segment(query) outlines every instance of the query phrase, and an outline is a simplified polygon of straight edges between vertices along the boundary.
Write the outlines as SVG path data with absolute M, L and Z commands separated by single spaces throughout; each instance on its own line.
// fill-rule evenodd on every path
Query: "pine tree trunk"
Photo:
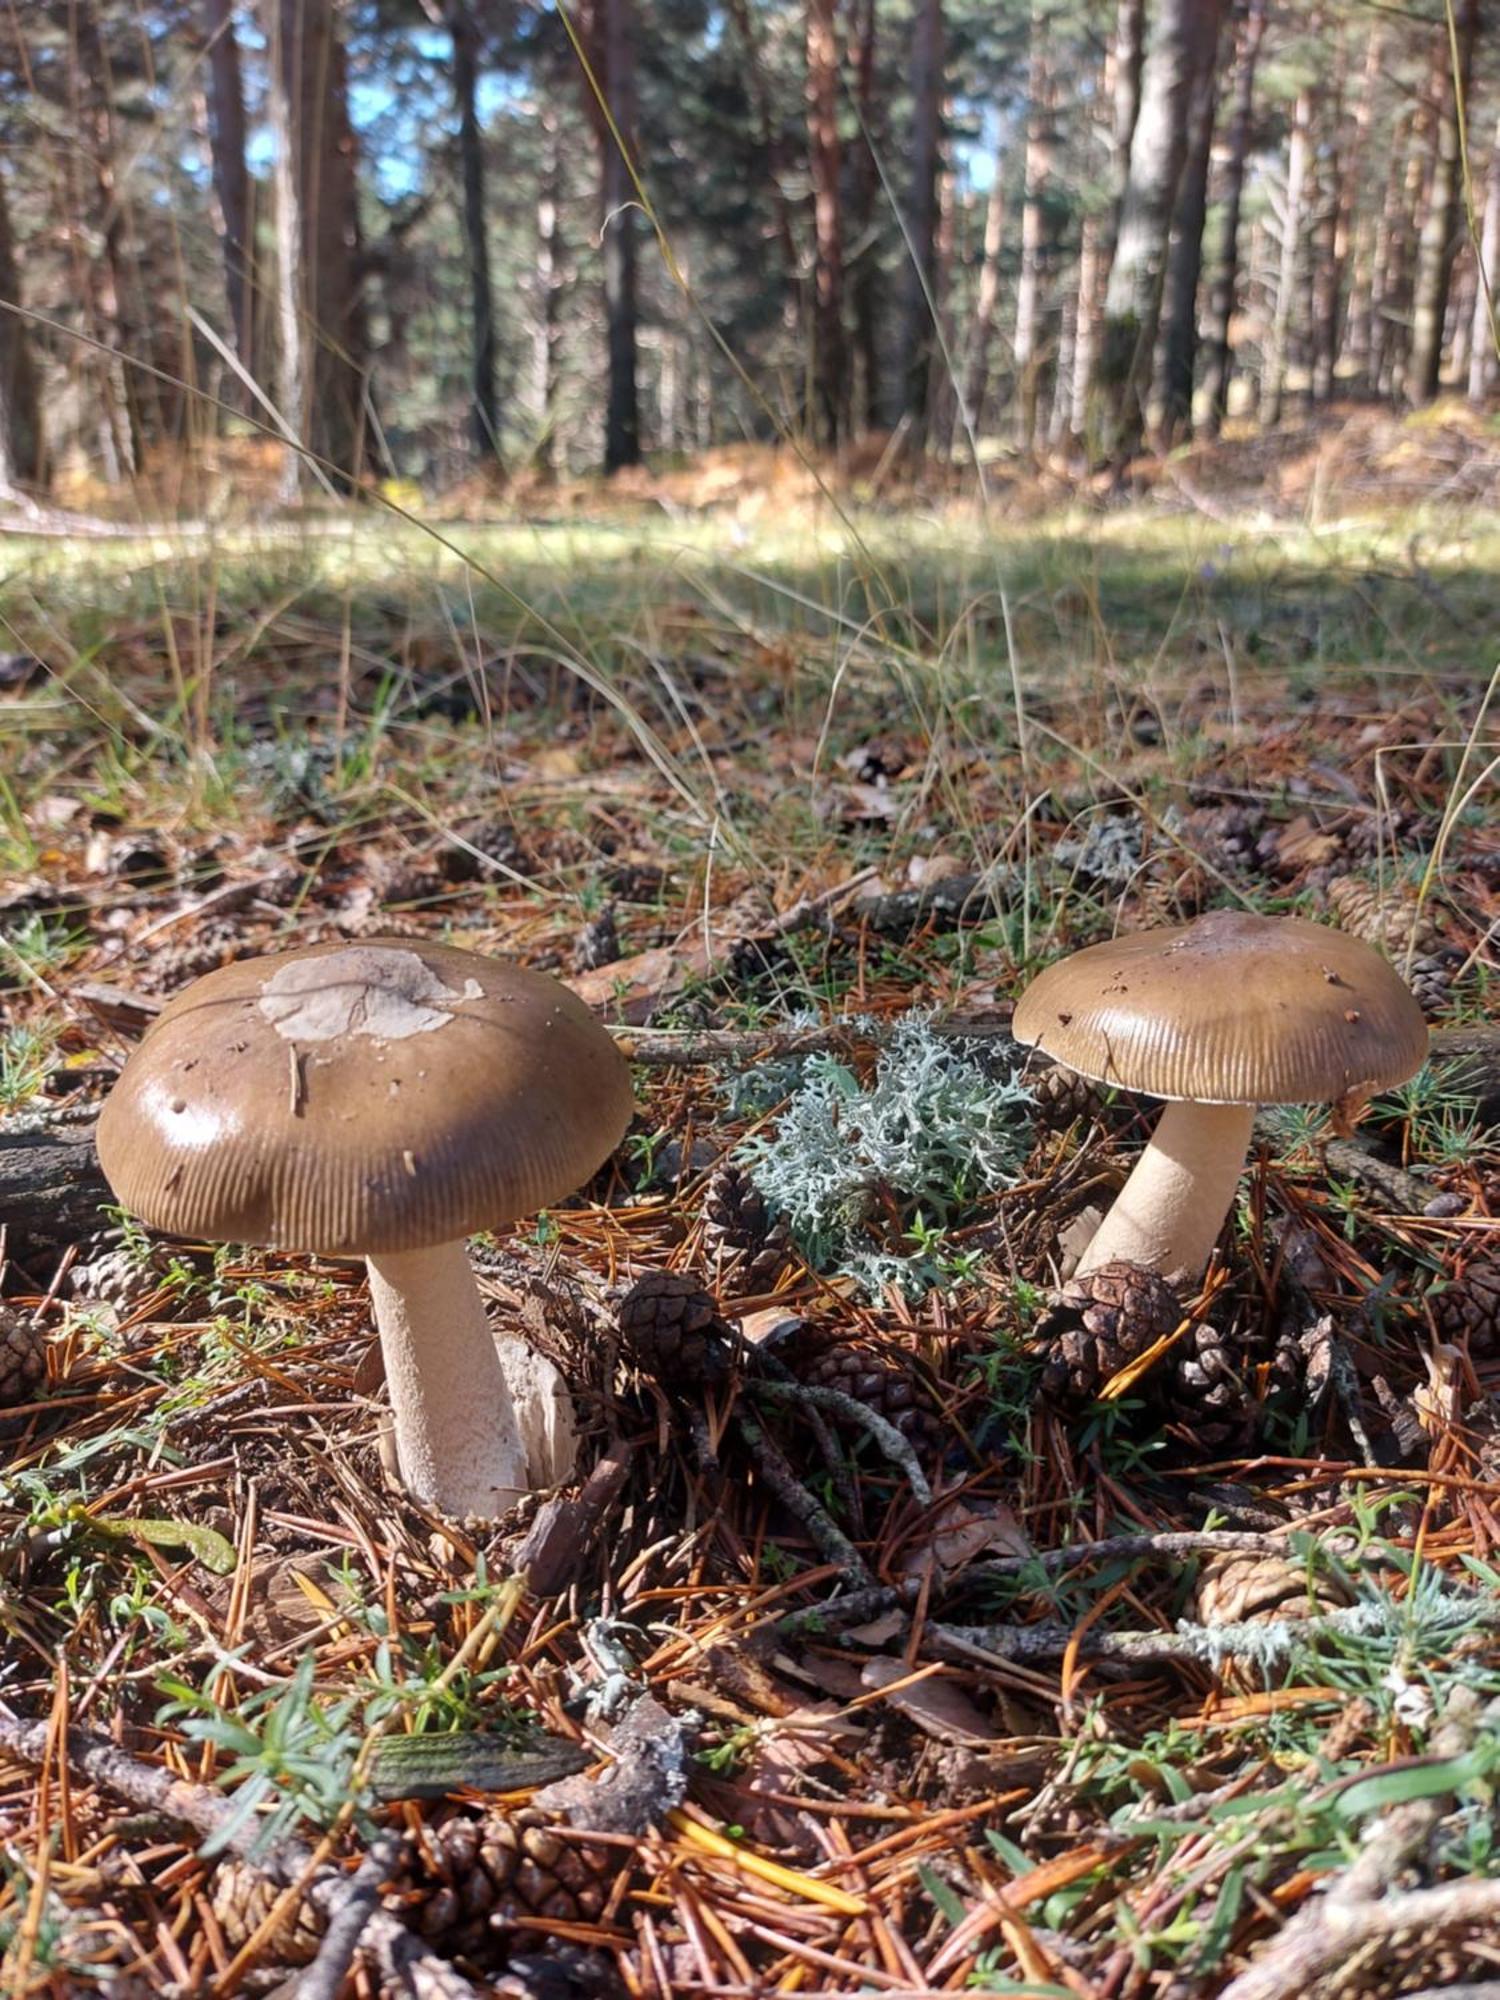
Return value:
M 823 444 L 836 445 L 847 429 L 848 403 L 843 322 L 844 271 L 841 202 L 841 147 L 838 126 L 838 51 L 835 33 L 834 0 L 808 0 L 806 90 L 809 160 L 814 226 L 814 292 L 811 423 L 814 436 Z
M 1104 458 L 1118 462 L 1130 454 L 1142 437 L 1165 275 L 1170 228 L 1187 152 L 1189 113 L 1193 82 L 1202 67 L 1204 46 L 1216 42 L 1221 9 L 1220 0 L 1162 0 L 1153 22 L 1142 71 L 1140 105 L 1095 365 L 1090 432 Z
M 1154 401 L 1163 442 L 1169 443 L 1190 424 L 1198 346 L 1198 301 L 1213 133 L 1217 99 L 1217 35 L 1203 42 L 1190 96 L 1186 156 L 1174 214 L 1165 294 L 1164 325 Z
M 1004 231 L 1004 127 L 1001 123 L 993 161 L 993 176 L 987 200 L 981 259 L 970 338 L 970 351 L 964 389 L 964 403 L 970 425 L 976 436 L 982 433 L 985 401 L 988 389 L 990 352 L 999 293 L 999 263 Z
M 1353 138 L 1341 161 L 1340 188 L 1335 250 L 1340 291 L 1348 277 L 1348 301 L 1342 350 L 1349 381 L 1367 387 L 1371 325 L 1371 289 L 1377 205 L 1362 199 L 1368 163 L 1370 133 L 1384 47 L 1384 24 L 1378 21 L 1370 30 L 1361 85 L 1355 106 Z
M 1128 185 L 1132 148 L 1141 107 L 1145 43 L 1145 0 L 1117 0 L 1115 31 L 1111 46 L 1111 93 L 1112 115 L 1110 186 L 1110 212 L 1105 233 L 1101 281 L 1107 281 L 1112 264 L 1121 211 Z
M 1027 456 L 1034 448 L 1039 396 L 1039 378 L 1043 366 L 1042 307 L 1044 267 L 1049 238 L 1048 203 L 1055 145 L 1052 77 L 1046 54 L 1049 32 L 1044 11 L 1037 6 L 1032 17 L 1021 236 L 1021 255 L 1013 346 L 1016 446 Z
M 1404 305 L 1406 240 L 1422 171 L 1421 118 L 1415 109 L 1398 119 L 1394 133 L 1384 189 L 1372 247 L 1367 381 L 1373 393 L 1387 395 L 1399 360 Z
M 1497 127 L 1488 164 L 1478 256 L 1478 277 L 1472 327 L 1467 389 L 1470 402 L 1482 405 L 1497 374 L 1495 287 L 1500 280 L 1500 123 Z
M 1417 266 L 1413 295 L 1411 348 L 1405 382 L 1406 394 L 1414 404 L 1432 400 L 1439 388 L 1448 291 L 1462 224 L 1462 206 L 1459 193 L 1460 139 L 1450 43 L 1446 23 L 1435 31 L 1442 45 L 1434 60 L 1434 124 L 1433 161 L 1427 210 L 1417 249 Z M 1456 12 L 1458 98 L 1466 98 L 1478 23 L 1479 0 L 1459 0 Z
M 785 280 L 794 298 L 799 288 L 800 260 L 784 179 L 785 159 L 776 117 L 773 113 L 764 60 L 748 0 L 729 0 L 728 10 L 743 50 L 749 91 L 756 118 L 757 135 L 770 188 Z
M 256 379 L 253 230 L 251 220 L 251 186 L 246 153 L 246 116 L 239 46 L 235 31 L 232 0 L 205 0 L 209 71 L 208 107 L 213 178 L 221 228 L 225 290 L 234 350 L 249 377 Z
M 1338 316 L 1341 282 L 1337 251 L 1339 170 L 1337 136 L 1342 114 L 1337 96 L 1325 110 L 1328 141 L 1314 150 L 1316 169 L 1313 184 L 1311 224 L 1309 238 L 1310 273 L 1311 397 L 1314 404 L 1327 403 L 1332 396 L 1337 355 Z
M 542 142 L 542 159 L 536 218 L 536 274 L 537 306 L 533 353 L 533 379 L 539 429 L 532 462 L 545 477 L 553 474 L 555 466 L 559 362 L 561 335 L 564 248 L 561 233 L 561 149 L 557 114 L 544 104 L 537 113 Z
M 126 210 L 116 180 L 116 136 L 111 77 L 94 0 L 78 0 L 73 17 L 77 56 L 69 71 L 75 120 L 87 141 L 78 153 L 88 185 L 74 212 L 91 217 L 100 237 L 102 257 L 88 260 L 86 289 L 94 337 L 114 356 L 127 357 L 140 351 L 133 319 L 128 309 L 129 279 L 125 249 Z M 107 476 L 112 484 L 142 471 L 145 443 L 138 378 L 125 359 L 106 361 L 100 401 L 100 441 Z
M 625 156 L 606 128 L 602 136 L 603 267 L 608 359 L 605 458 L 606 474 L 640 462 L 641 454 L 637 376 L 637 285 L 636 194 Z M 603 0 L 604 59 L 602 81 L 609 109 L 624 145 L 634 151 L 635 115 L 635 62 L 634 21 L 631 0 Z
M 43 439 L 39 399 L 26 322 L 17 311 L 0 310 L 0 491 L 11 495 L 19 488 L 41 484 L 43 471 Z M 4 177 L 0 175 L 0 307 L 20 307 L 22 292 Z
M 277 223 L 283 345 L 282 412 L 312 453 L 346 485 L 358 480 L 370 449 L 366 423 L 368 347 L 363 289 L 363 259 L 357 201 L 357 148 L 348 112 L 346 59 L 339 31 L 337 0 L 269 0 L 272 53 L 267 87 L 277 144 Z
M 1238 272 L 1240 221 L 1253 116 L 1255 76 L 1266 23 L 1267 0 L 1250 0 L 1239 33 L 1234 80 L 1233 110 L 1228 135 L 1220 236 L 1210 281 L 1205 333 L 1207 355 L 1204 381 L 1205 433 L 1217 436 L 1226 412 L 1232 368 L 1231 332 Z
M 480 40 L 477 24 L 466 0 L 446 0 L 445 15 L 451 46 L 454 94 L 458 118 L 463 230 L 470 292 L 471 344 L 471 428 L 478 458 L 500 465 L 500 420 L 497 384 L 497 340 L 489 251 L 484 147 L 477 102 Z
M 914 105 L 908 157 L 910 169 L 905 217 L 906 237 L 898 376 L 902 415 L 912 446 L 920 448 L 926 439 L 934 332 L 932 300 L 934 289 L 939 154 L 941 127 L 944 28 L 942 0 L 917 0 L 913 29 L 910 81 Z
M 1069 401 L 1069 434 L 1087 445 L 1090 391 L 1099 349 L 1104 293 L 1113 259 L 1120 209 L 1128 176 L 1130 149 L 1139 110 L 1144 28 L 1144 0 L 1117 0 L 1115 31 L 1105 55 L 1099 100 L 1107 109 L 1108 147 L 1108 192 L 1104 208 L 1086 211 L 1081 224 L 1073 334 L 1072 377 Z
M 851 60 L 855 79 L 855 94 L 862 130 L 852 164 L 850 199 L 850 230 L 853 240 L 865 246 L 848 274 L 855 380 L 850 404 L 855 429 L 867 433 L 885 416 L 879 350 L 879 329 L 881 321 L 882 263 L 871 241 L 880 183 L 873 148 L 880 143 L 875 124 L 881 109 L 876 87 L 876 38 L 878 25 L 875 0 L 856 0 Z
M 1259 420 L 1263 429 L 1274 427 L 1281 415 L 1289 344 L 1302 269 L 1303 226 L 1311 148 L 1312 94 L 1303 90 L 1296 99 L 1289 142 L 1276 297 L 1260 395 Z

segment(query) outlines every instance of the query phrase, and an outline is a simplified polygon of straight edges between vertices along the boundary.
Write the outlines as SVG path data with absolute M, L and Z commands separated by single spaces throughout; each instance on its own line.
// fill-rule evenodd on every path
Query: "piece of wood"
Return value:
M 56 1249 L 75 1242 L 108 1225 L 104 1209 L 115 1201 L 96 1159 L 93 1126 L 29 1120 L 0 1128 L 0 1220 L 12 1255 L 24 1244 Z

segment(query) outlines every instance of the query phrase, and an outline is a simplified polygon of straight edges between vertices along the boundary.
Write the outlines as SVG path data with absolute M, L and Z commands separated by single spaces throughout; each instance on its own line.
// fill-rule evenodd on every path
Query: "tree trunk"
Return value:
M 251 219 L 251 184 L 246 155 L 246 117 L 239 47 L 235 31 L 232 0 L 205 0 L 209 66 L 208 110 L 213 179 L 221 226 L 225 289 L 234 350 L 249 377 L 256 379 L 253 229 Z
M 1312 99 L 1305 90 L 1296 97 L 1289 143 L 1276 297 L 1261 389 L 1259 417 L 1262 428 L 1270 428 L 1280 420 L 1289 341 L 1299 286 L 1306 190 L 1311 148 Z
M 42 483 L 43 449 L 40 405 L 26 322 L 17 311 L 0 309 L 0 492 L 12 493 L 18 488 Z M 21 306 L 22 294 L 4 177 L 0 175 L 0 308 Z
M 1108 166 L 1108 192 L 1104 208 L 1088 208 L 1081 223 L 1073 338 L 1072 375 L 1069 404 L 1069 433 L 1079 441 L 1087 439 L 1090 390 L 1098 352 L 1104 292 L 1112 262 L 1120 209 L 1128 176 L 1130 149 L 1139 110 L 1144 24 L 1144 0 L 1118 0 L 1115 29 L 1104 59 L 1100 101 L 1107 109 Z
M 446 0 L 445 19 L 451 43 L 454 96 L 458 115 L 463 229 L 470 295 L 471 339 L 471 430 L 479 459 L 500 463 L 500 418 L 497 385 L 497 340 L 489 252 L 483 139 L 477 104 L 480 40 L 479 31 L 467 0 Z
M 1348 378 L 1359 385 L 1367 382 L 1370 346 L 1371 286 L 1378 204 L 1362 200 L 1368 159 L 1370 133 L 1384 47 L 1384 24 L 1379 21 L 1370 29 L 1361 86 L 1355 108 L 1353 137 L 1341 161 L 1340 190 L 1335 246 L 1340 291 L 1348 277 L 1348 302 L 1342 348 Z
M 999 292 L 999 262 L 1004 230 L 1004 124 L 1000 124 L 992 168 L 993 176 L 987 200 L 981 259 L 970 339 L 971 345 L 964 390 L 964 401 L 969 423 L 977 437 L 982 431 L 989 372 L 989 356 Z
M 1341 282 L 1337 251 L 1340 172 L 1337 149 L 1342 112 L 1337 95 L 1325 111 L 1329 136 L 1325 144 L 1314 147 L 1317 172 L 1313 180 L 1310 253 L 1311 398 L 1314 404 L 1327 403 L 1332 396 L 1337 355 L 1338 322 Z
M 876 48 L 877 18 L 875 0 L 857 0 L 852 57 L 861 134 L 852 165 L 850 233 L 862 248 L 848 275 L 852 321 L 855 380 L 852 404 L 855 429 L 868 432 L 880 422 L 884 413 L 879 352 L 879 329 L 881 318 L 882 264 L 873 240 L 876 203 L 880 191 L 875 152 L 880 104 L 876 88 Z
M 1472 327 L 1467 389 L 1469 400 L 1476 405 L 1483 403 L 1495 378 L 1497 368 L 1495 290 L 1500 277 L 1500 123 L 1497 127 L 1488 163 L 1483 213 L 1478 250 L 1478 275 Z
M 1021 255 L 1013 346 L 1015 381 L 1015 430 L 1018 449 L 1029 457 L 1034 447 L 1039 395 L 1039 380 L 1046 353 L 1041 328 L 1044 268 L 1050 231 L 1048 205 L 1055 144 L 1053 79 L 1047 57 L 1049 31 L 1043 9 L 1035 7 L 1032 17 L 1021 236 Z
M 910 81 L 913 98 L 913 115 L 909 151 L 910 170 L 905 217 L 906 241 L 898 375 L 901 410 L 912 446 L 919 447 L 926 441 L 934 331 L 933 316 L 939 153 L 942 117 L 944 23 L 942 0 L 917 0 L 913 29 Z
M 128 357 L 142 350 L 128 306 L 129 278 L 125 248 L 125 211 L 116 180 L 116 132 L 110 69 L 94 0 L 80 0 L 73 15 L 77 59 L 68 66 L 74 123 L 86 142 L 77 149 L 86 183 L 75 194 L 74 216 L 87 217 L 98 232 L 102 256 L 88 259 L 83 286 L 94 336 L 111 356 Z M 138 378 L 124 359 L 104 361 L 104 378 L 96 391 L 101 420 L 100 443 L 107 478 L 114 483 L 141 471 L 145 440 Z
M 351 485 L 363 471 L 368 449 L 366 413 L 368 350 L 357 195 L 357 148 L 348 113 L 346 62 L 335 0 L 270 0 L 268 97 L 277 146 L 276 175 L 280 321 L 283 342 L 282 407 L 300 439 L 342 481 Z
M 1387 394 L 1399 363 L 1405 302 L 1405 250 L 1421 179 L 1423 146 L 1420 110 L 1413 109 L 1399 118 L 1394 131 L 1386 180 L 1373 240 L 1369 318 L 1368 384 L 1376 394 Z
M 1439 387 L 1445 317 L 1453 263 L 1462 225 L 1462 206 L 1459 193 L 1460 141 L 1457 104 L 1466 98 L 1478 24 L 1479 0 L 1460 0 L 1456 11 L 1457 91 L 1447 25 L 1435 30 L 1441 48 L 1435 51 L 1433 100 L 1435 109 L 1432 172 L 1426 216 L 1418 244 L 1413 301 L 1411 347 L 1405 382 L 1405 393 L 1414 404 L 1432 400 Z
M 1142 74 L 1140 104 L 1095 365 L 1090 432 L 1102 456 L 1116 462 L 1128 456 L 1142 437 L 1164 283 L 1170 227 L 1187 152 L 1189 112 L 1194 81 L 1205 61 L 1203 50 L 1216 44 L 1221 9 L 1220 0 L 1162 0 L 1151 32 Z
M 793 298 L 799 290 L 800 261 L 784 179 L 785 162 L 777 121 L 774 116 L 762 52 L 747 0 L 729 0 L 729 10 L 744 53 L 749 93 L 756 119 L 757 134 L 771 191 L 777 236 L 786 281 Z
M 1169 443 L 1190 424 L 1198 344 L 1198 299 L 1213 131 L 1217 99 L 1217 35 L 1199 50 L 1200 64 L 1192 84 L 1188 114 L 1187 150 L 1174 214 L 1165 293 L 1164 327 L 1154 399 L 1164 442 Z
M 640 462 L 641 455 L 637 377 L 637 291 L 636 194 L 625 154 L 606 128 L 602 138 L 603 265 L 608 358 L 605 458 L 606 474 Z M 632 0 L 603 0 L 604 54 L 602 81 L 608 106 L 624 147 L 634 154 L 635 112 L 635 51 Z
M 811 425 L 815 438 L 828 445 L 838 443 L 847 428 L 848 401 L 843 328 L 843 240 L 841 206 L 841 148 L 838 127 L 838 52 L 835 34 L 834 0 L 807 0 L 806 106 L 814 233 L 814 292 Z
M 1102 280 L 1106 282 L 1112 264 L 1121 211 L 1129 178 L 1132 147 L 1140 113 L 1145 43 L 1145 0 L 1117 0 L 1115 31 L 1111 47 L 1112 79 L 1111 97 L 1112 115 L 1110 182 L 1110 213 L 1104 239 Z
M 537 304 L 533 357 L 533 377 L 539 428 L 532 462 L 547 477 L 555 471 L 558 378 L 561 335 L 564 248 L 561 233 L 561 153 L 557 114 L 544 105 L 538 115 L 542 141 L 542 161 L 536 220 L 536 270 Z
M 1225 414 L 1232 368 L 1231 332 L 1237 279 L 1240 220 L 1253 116 L 1255 76 L 1266 23 L 1267 0 L 1250 0 L 1240 28 L 1234 77 L 1233 111 L 1228 134 L 1221 231 L 1210 282 L 1206 327 L 1205 430 L 1208 436 L 1217 436 Z

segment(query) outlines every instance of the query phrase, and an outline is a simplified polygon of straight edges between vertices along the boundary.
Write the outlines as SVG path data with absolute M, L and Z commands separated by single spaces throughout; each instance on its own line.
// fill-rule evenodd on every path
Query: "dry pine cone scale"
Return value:
M 722 1162 L 711 1177 L 704 1196 L 704 1247 L 708 1256 L 722 1271 L 732 1271 L 736 1296 L 755 1295 L 772 1290 L 792 1256 L 792 1240 L 785 1221 L 775 1216 L 744 1166 L 731 1158 Z
M 443 1952 L 483 1966 L 504 1958 L 506 1939 L 517 1930 L 557 1923 L 581 1923 L 596 1920 L 604 1909 L 620 1865 L 619 1852 L 572 1836 L 541 1812 L 530 1808 L 514 1814 L 455 1817 L 423 1831 L 410 1843 L 386 1898 L 417 1934 Z

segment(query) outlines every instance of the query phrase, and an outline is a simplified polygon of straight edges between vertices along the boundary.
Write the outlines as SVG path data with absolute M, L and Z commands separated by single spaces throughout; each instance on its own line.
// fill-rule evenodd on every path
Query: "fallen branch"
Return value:
M 875 1440 L 887 1458 L 903 1472 L 916 1498 L 924 1505 L 930 1504 L 934 1495 L 908 1440 L 889 1420 L 858 1399 L 835 1389 L 749 1376 L 742 1387 L 747 1395 L 825 1410 L 863 1426 Z
M 1500 1917 L 1500 1880 L 1467 1880 L 1399 1894 L 1385 1893 L 1409 1863 L 1425 1848 L 1438 1824 L 1454 1806 L 1453 1792 L 1408 1800 L 1391 1808 L 1366 1835 L 1357 1858 L 1321 1895 L 1292 1918 L 1266 1951 L 1224 1991 L 1223 2000 L 1298 2000 L 1321 1975 L 1373 1941 L 1406 1933 L 1430 1943 L 1446 1932 L 1495 1923 Z M 1472 1689 L 1455 1688 L 1427 1748 L 1434 1761 L 1462 1758 L 1490 1719 Z
M 70 1769 L 135 1807 L 191 1829 L 202 1839 L 217 1835 L 225 1848 L 281 1886 L 300 1884 L 304 1898 L 332 1923 L 352 1900 L 364 1900 L 353 1879 L 329 1864 L 318 1864 L 304 1842 L 288 1840 L 263 1857 L 255 1854 L 257 1823 L 234 1826 L 234 1805 L 211 1788 L 178 1778 L 172 1772 L 146 1763 L 104 1739 L 80 1729 L 69 1729 L 63 1740 Z M 450 1965 L 435 1955 L 391 1912 L 375 1907 L 362 1919 L 363 1938 L 383 1978 L 411 2000 L 476 2000 L 476 1988 Z M 36 1768 L 45 1765 L 53 1751 L 49 1726 L 0 1715 L 0 1755 Z

